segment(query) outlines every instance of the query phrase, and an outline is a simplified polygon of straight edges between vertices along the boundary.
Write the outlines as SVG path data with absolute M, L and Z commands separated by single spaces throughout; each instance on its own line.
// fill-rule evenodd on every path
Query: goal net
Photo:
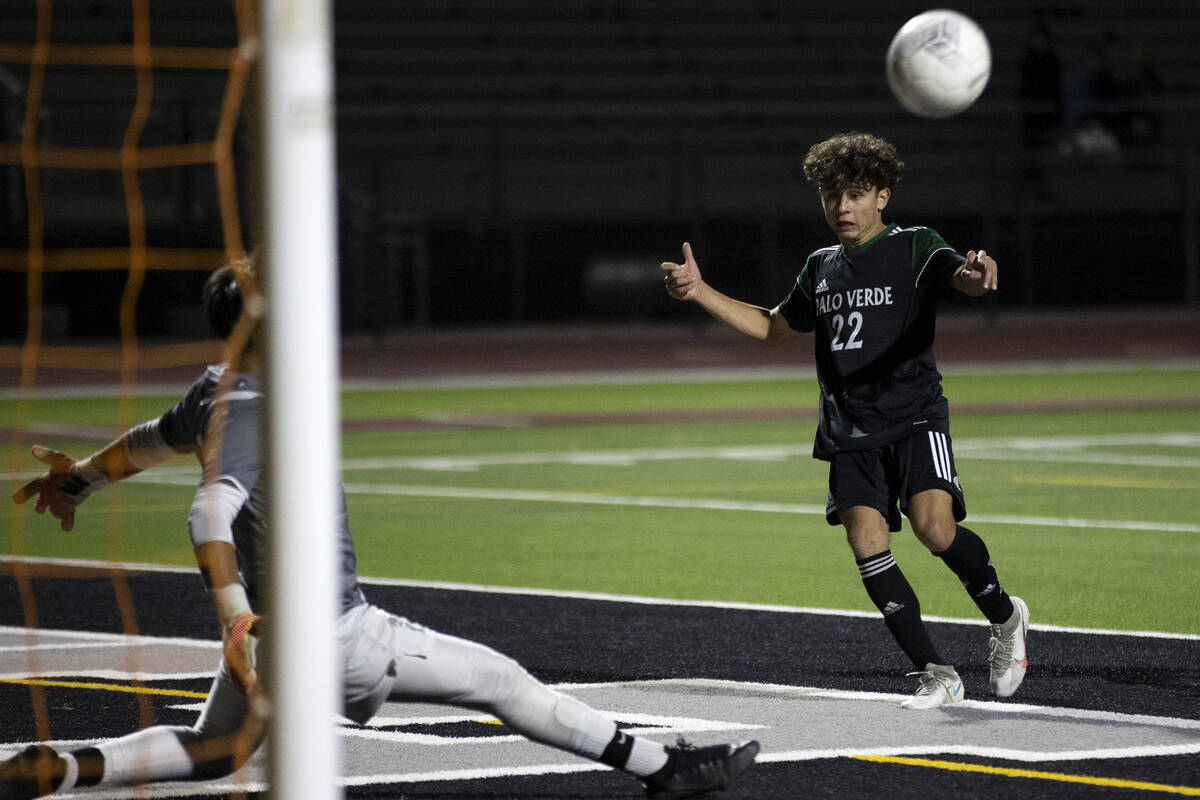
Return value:
M 203 365 L 238 356 L 212 339 L 198 316 L 199 289 L 212 269 L 244 257 L 250 240 L 261 235 L 268 308 L 288 309 L 261 322 L 271 347 L 269 420 L 306 436 L 269 434 L 269 468 L 288 463 L 299 495 L 278 491 L 272 499 L 272 530 L 307 519 L 316 534 L 285 549 L 306 587 L 278 575 L 271 583 L 280 663 L 285 661 L 300 628 L 332 629 L 333 603 L 323 605 L 323 540 L 330 540 L 334 510 L 302 487 L 337 481 L 334 247 L 328 4 L 277 0 L 103 0 L 29 0 L 0 18 L 0 95 L 4 102 L 0 148 L 0 365 L 0 447 L 11 489 L 41 473 L 29 447 L 36 442 L 82 457 L 133 425 L 160 414 Z M 128 576 L 164 565 L 186 567 L 191 548 L 183 525 L 190 497 L 117 484 L 80 512 L 91 514 L 90 536 L 64 535 L 27 505 L 6 504 L 0 515 L 0 585 L 11 599 L 0 625 L 0 642 L 9 643 L 0 682 L 23 687 L 22 718 L 29 717 L 37 741 L 79 738 L 53 709 L 55 692 L 87 683 L 62 674 L 43 630 L 47 595 L 73 592 L 62 581 L 79 581 L 79 594 L 115 608 L 124 637 L 143 635 L 144 621 Z M 303 680 L 316 679 L 316 696 L 296 712 L 280 697 L 277 748 L 308 767 L 274 788 L 287 797 L 328 797 L 335 759 L 329 758 L 333 667 L 309 656 Z M 138 728 L 157 722 L 140 648 L 128 647 L 118 671 L 138 699 Z M 278 401 L 300 374 L 314 375 L 322 384 L 305 396 L 326 399 L 300 409 Z M 322 462 L 307 471 L 285 447 L 304 437 Z M 281 692 L 313 692 L 286 675 L 271 680 Z M 251 185 L 261 196 L 259 224 L 249 231 Z M 261 110 L 253 103 L 252 75 L 262 77 Z M 267 137 L 257 149 L 250 135 Z

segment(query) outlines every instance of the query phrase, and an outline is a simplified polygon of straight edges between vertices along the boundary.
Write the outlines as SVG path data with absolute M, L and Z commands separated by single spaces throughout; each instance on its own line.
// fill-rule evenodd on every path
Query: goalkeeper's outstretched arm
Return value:
M 24 485 L 13 494 L 14 502 L 21 504 L 36 496 L 35 511 L 40 514 L 48 510 L 52 517 L 60 520 L 62 529 L 69 532 L 74 526 L 75 508 L 91 494 L 111 482 L 124 479 L 163 462 L 177 451 L 160 437 L 156 420 L 138 425 L 88 457 L 78 461 L 61 452 L 36 444 L 32 448 L 33 456 L 48 466 L 48 472 Z

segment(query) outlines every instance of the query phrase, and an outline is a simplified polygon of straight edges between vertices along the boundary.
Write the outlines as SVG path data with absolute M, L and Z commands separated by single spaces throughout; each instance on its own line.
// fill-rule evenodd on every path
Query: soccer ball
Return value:
M 991 71 L 991 50 L 984 32 L 972 19 L 954 10 L 938 9 L 928 11 L 911 18 L 897 32 L 888 49 L 886 59 L 886 76 L 892 92 L 903 107 L 914 114 L 929 118 L 944 118 L 962 112 L 980 96 L 989 80 Z

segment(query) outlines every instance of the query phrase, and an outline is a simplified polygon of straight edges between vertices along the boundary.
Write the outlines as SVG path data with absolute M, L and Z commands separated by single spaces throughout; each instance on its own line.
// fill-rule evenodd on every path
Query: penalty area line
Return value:
M 107 683 L 100 683 L 32 678 L 0 678 L 0 683 L 5 683 L 44 687 L 85 689 L 148 695 L 183 697 L 198 699 L 203 699 L 208 696 L 208 692 L 163 688 L 153 688 Z
M 1187 796 L 1200 796 L 1200 787 L 1172 785 L 1133 780 L 994 766 L 970 763 L 898 756 L 874 755 L 852 755 L 855 760 L 920 767 L 959 772 L 969 772 L 1015 778 L 1035 779 L 1097 786 L 1169 793 Z
M 594 763 L 563 764 L 559 763 L 513 767 L 496 767 L 461 769 L 418 773 L 383 774 L 358 776 L 344 779 L 342 783 L 346 786 L 363 786 L 381 784 L 439 782 L 462 780 L 477 780 L 490 778 L 573 774 L 587 772 L 612 770 L 612 768 L 602 764 Z

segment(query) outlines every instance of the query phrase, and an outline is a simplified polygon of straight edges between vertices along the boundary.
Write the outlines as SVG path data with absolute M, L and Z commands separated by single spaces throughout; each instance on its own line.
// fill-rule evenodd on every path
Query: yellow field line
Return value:
M 1200 787 L 1176 786 L 1139 781 L 1012 768 L 996 767 L 978 764 L 894 756 L 863 755 L 852 757 L 859 760 L 927 767 L 953 771 L 974 772 L 1012 777 L 1039 779 L 1099 786 L 1163 792 L 1192 796 L 1200 796 Z
M 207 697 L 207 693 L 185 690 L 158 688 L 147 688 L 105 683 L 94 683 L 37 679 L 0 679 L 0 683 L 7 683 L 38 686 L 101 690 L 139 694 L 173 696 L 203 699 Z

